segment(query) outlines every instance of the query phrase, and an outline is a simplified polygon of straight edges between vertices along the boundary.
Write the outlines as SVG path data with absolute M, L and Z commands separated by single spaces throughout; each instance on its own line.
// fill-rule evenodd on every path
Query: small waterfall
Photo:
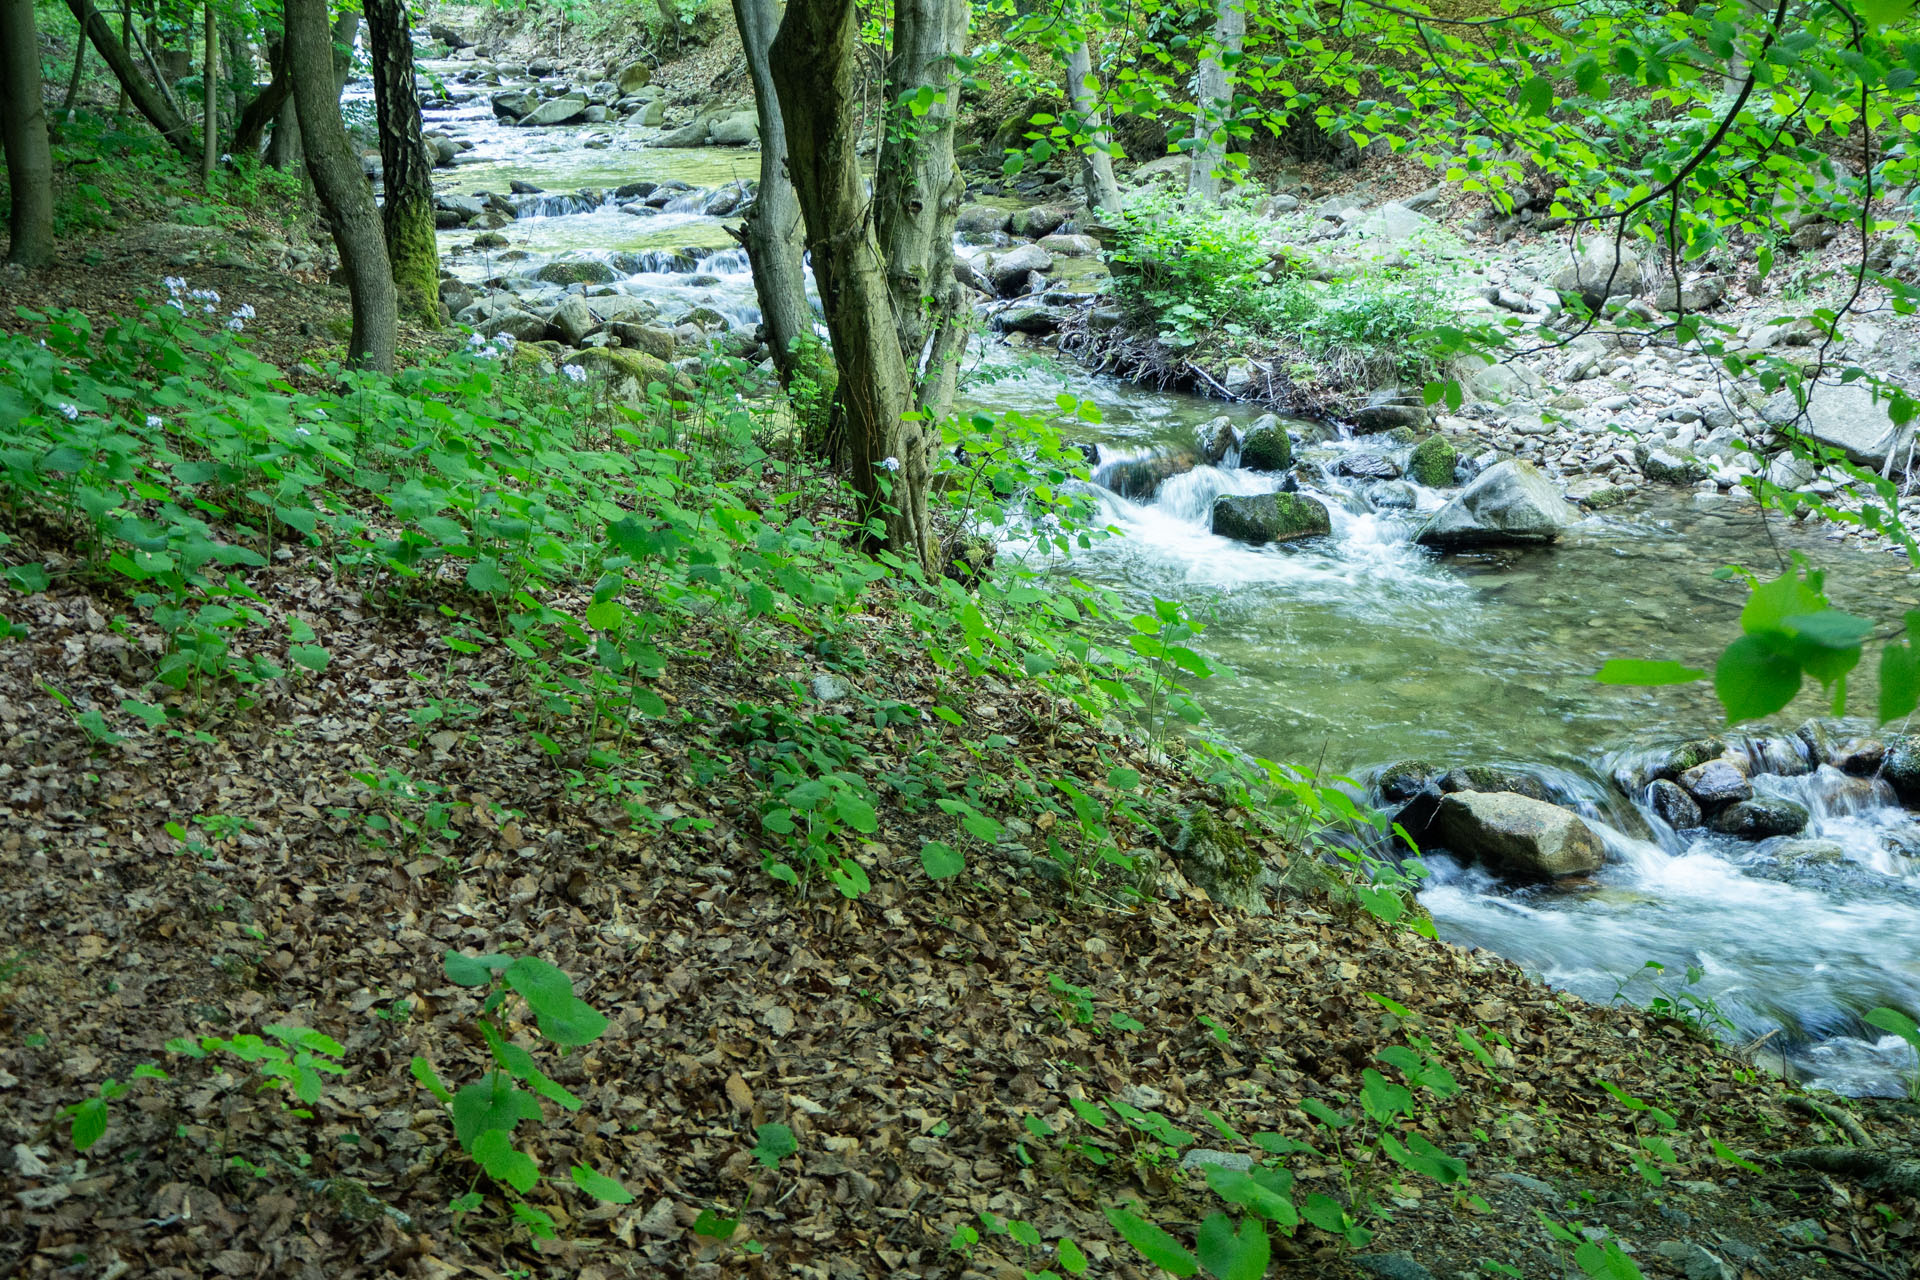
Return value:
M 532 219 L 570 216 L 593 212 L 611 202 L 606 193 L 592 190 L 584 190 L 570 193 L 540 193 L 512 196 L 511 201 L 519 219 Z

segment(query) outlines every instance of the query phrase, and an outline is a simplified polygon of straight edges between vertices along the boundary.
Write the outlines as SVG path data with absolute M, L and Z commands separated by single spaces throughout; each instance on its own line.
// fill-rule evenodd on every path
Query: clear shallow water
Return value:
M 1728 562 L 1776 572 L 1776 550 L 1806 549 L 1825 570 L 1835 604 L 1878 619 L 1920 606 L 1920 579 L 1899 559 L 1847 551 L 1775 519 L 1771 538 L 1753 505 L 1674 491 L 1588 518 L 1553 548 L 1444 558 L 1411 545 L 1411 532 L 1443 494 L 1339 479 L 1312 486 L 1333 515 L 1332 537 L 1257 550 L 1212 536 L 1206 516 L 1215 495 L 1270 490 L 1276 480 L 1233 468 L 1197 467 L 1141 501 L 1102 491 L 1103 515 L 1127 534 L 1077 557 L 1074 570 L 1136 597 L 1178 599 L 1209 624 L 1198 646 L 1234 672 L 1202 685 L 1200 698 L 1232 739 L 1252 752 L 1350 774 L 1412 755 L 1444 766 L 1499 761 L 1532 765 L 1592 821 L 1610 847 L 1609 867 L 1578 889 L 1516 888 L 1436 854 L 1423 899 L 1447 939 L 1491 949 L 1592 1000 L 1654 998 L 1644 961 L 1666 964 L 1662 984 L 1678 990 L 1690 964 L 1704 971 L 1692 992 L 1715 1003 L 1743 1042 L 1765 1038 L 1762 1054 L 1843 1092 L 1893 1092 L 1912 1054 L 1859 1023 L 1857 1014 L 1881 1002 L 1920 1011 L 1920 862 L 1889 845 L 1920 849 L 1920 827 L 1885 797 L 1826 774 L 1760 778 L 1759 788 L 1809 804 L 1816 817 L 1804 837 L 1837 842 L 1838 864 L 1776 863 L 1778 846 L 1650 825 L 1606 780 L 1623 755 L 1715 731 L 1721 714 L 1706 684 L 1645 691 L 1598 686 L 1590 676 L 1609 657 L 1677 658 L 1705 668 L 1736 631 L 1744 589 L 1710 576 Z M 669 317 L 676 306 L 709 305 L 737 324 L 758 321 L 750 279 L 720 220 L 682 212 L 642 218 L 604 206 L 521 219 L 503 230 L 523 260 L 466 254 L 449 260 L 466 279 L 528 275 L 550 258 L 706 246 L 693 270 L 625 273 L 614 289 L 655 299 Z M 442 189 L 503 191 L 515 176 L 555 193 L 672 178 L 708 188 L 757 174 L 757 152 L 649 150 L 618 124 L 527 131 L 498 125 L 483 100 L 430 120 L 478 144 Z M 1258 415 L 1252 408 L 1146 391 L 984 341 L 975 344 L 967 407 L 1047 413 L 1062 390 L 1100 405 L 1103 422 L 1078 434 L 1111 461 L 1194 445 L 1196 426 L 1223 413 L 1242 425 Z M 1380 449 L 1378 442 L 1326 440 L 1299 453 L 1329 469 L 1344 454 Z M 1786 728 L 1827 709 L 1812 689 L 1777 719 Z M 1860 673 L 1855 705 L 1871 706 L 1872 673 Z M 471 241 L 472 232 L 442 233 L 443 251 Z M 594 134 L 616 139 L 606 151 L 582 146 Z

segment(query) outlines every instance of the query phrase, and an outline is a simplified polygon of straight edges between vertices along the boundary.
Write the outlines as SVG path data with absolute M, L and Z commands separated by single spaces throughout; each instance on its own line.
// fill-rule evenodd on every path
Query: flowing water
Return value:
M 1721 715 L 1706 684 L 1647 690 L 1600 687 L 1590 676 L 1609 657 L 1677 658 L 1704 667 L 1735 633 L 1745 588 L 1712 575 L 1729 563 L 1772 574 L 1789 551 L 1804 550 L 1825 570 L 1835 604 L 1878 619 L 1920 606 L 1920 578 L 1900 559 L 1848 550 L 1734 499 L 1671 490 L 1588 518 L 1553 548 L 1442 557 L 1413 545 L 1410 534 L 1444 496 L 1408 483 L 1336 477 L 1342 459 L 1383 449 L 1379 440 L 1344 440 L 1304 422 L 1301 455 L 1325 474 L 1307 486 L 1332 512 L 1331 537 L 1256 549 L 1211 535 L 1207 516 L 1213 497 L 1274 489 L 1275 476 L 1199 465 L 1139 499 L 1100 490 L 1104 516 L 1126 534 L 1081 554 L 1073 569 L 1138 599 L 1178 599 L 1208 626 L 1197 646 L 1233 672 L 1205 683 L 1200 697 L 1234 742 L 1254 753 L 1352 777 L 1397 759 L 1524 765 L 1592 823 L 1610 848 L 1607 869 L 1579 887 L 1516 886 L 1436 853 L 1422 898 L 1446 938 L 1489 948 L 1585 998 L 1651 1000 L 1665 992 L 1711 1002 L 1738 1041 L 1763 1040 L 1762 1058 L 1846 1093 L 1894 1093 L 1915 1059 L 1906 1046 L 1861 1024 L 1858 1014 L 1881 1003 L 1920 1011 L 1920 829 L 1883 787 L 1812 765 L 1780 739 L 1752 751 L 1771 760 L 1755 789 L 1803 802 L 1815 817 L 1797 846 L 1668 829 L 1610 781 L 1647 749 L 1712 733 Z M 758 321 L 751 281 L 720 220 L 685 206 L 636 217 L 593 195 L 643 178 L 709 188 L 757 175 L 757 152 L 645 150 L 640 131 L 614 124 L 534 130 L 500 126 L 483 98 L 429 120 L 476 144 L 442 185 L 447 192 L 504 191 L 513 177 L 545 188 L 506 229 L 514 257 L 464 252 L 472 232 L 442 233 L 451 268 L 468 280 L 525 276 L 555 256 L 600 258 L 621 267 L 615 289 L 674 306 L 710 306 L 738 324 Z M 1099 405 L 1103 421 L 1086 432 L 1104 466 L 1195 446 L 1197 425 L 1222 413 L 1244 424 L 1255 410 L 1131 387 L 1049 359 L 976 343 L 970 407 L 1035 413 L 1064 391 Z M 1776 720 L 1781 731 L 1828 710 L 1812 689 Z M 1871 706 L 1873 680 L 1864 674 L 1852 692 L 1858 706 Z

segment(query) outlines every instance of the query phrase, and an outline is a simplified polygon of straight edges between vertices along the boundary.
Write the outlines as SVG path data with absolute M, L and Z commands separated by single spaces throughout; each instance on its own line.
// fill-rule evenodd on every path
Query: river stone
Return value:
M 1514 793 L 1461 792 L 1443 797 L 1434 824 L 1439 843 L 1458 856 L 1529 875 L 1554 878 L 1595 872 L 1605 863 L 1603 846 L 1585 822 L 1569 811 Z
M 1222 414 L 1199 427 L 1197 433 L 1201 456 L 1207 464 L 1217 466 L 1221 464 L 1229 452 L 1235 447 L 1236 434 L 1230 420 Z
M 520 119 L 519 123 L 530 127 L 560 125 L 577 121 L 583 117 L 589 105 L 585 96 L 575 93 L 570 93 L 561 97 L 547 100 Z
M 1649 805 L 1655 815 L 1676 831 L 1695 828 L 1701 825 L 1703 818 L 1701 808 L 1690 795 L 1674 782 L 1662 778 L 1650 784 Z
M 1679 785 L 1707 810 L 1752 799 L 1753 791 L 1746 772 L 1731 759 L 1717 758 L 1688 769 L 1679 776 Z
M 1143 500 L 1151 498 L 1164 480 L 1193 469 L 1198 461 L 1192 453 L 1183 451 L 1117 461 L 1099 469 L 1094 478 L 1099 483 L 1124 497 Z
M 472 243 L 473 247 L 480 249 L 496 249 L 508 247 L 510 242 L 504 235 L 496 231 L 487 231 L 476 235 Z
M 1375 785 L 1384 799 L 1390 803 L 1402 804 L 1416 796 L 1431 792 L 1441 777 L 1443 772 L 1436 766 L 1426 761 L 1410 759 L 1390 764 L 1380 771 L 1375 780 Z
M 1572 262 L 1553 277 L 1551 286 L 1562 295 L 1578 295 L 1590 311 L 1598 311 L 1610 297 L 1631 297 L 1639 292 L 1644 273 L 1638 257 L 1630 245 L 1620 244 L 1617 254 L 1612 236 L 1586 238 L 1575 254 Z
M 428 25 L 430 38 L 445 45 L 450 49 L 458 49 L 472 46 L 475 42 L 465 36 L 456 29 L 444 23 L 435 22 Z
M 1652 446 L 1641 444 L 1635 448 L 1636 460 L 1643 474 L 1650 480 L 1661 483 L 1681 485 L 1694 485 L 1710 476 L 1710 468 L 1688 450 L 1666 445 Z
M 1266 891 L 1275 877 L 1239 827 L 1226 822 L 1207 809 L 1197 807 L 1180 811 L 1173 835 L 1167 842 L 1180 869 L 1189 881 L 1205 891 L 1211 900 L 1255 914 L 1270 914 Z
M 624 97 L 634 94 L 651 83 L 651 67 L 644 61 L 634 61 L 623 67 L 615 78 L 618 93 Z
M 667 103 L 663 97 L 648 102 L 632 117 L 643 127 L 656 128 L 664 125 Z
M 545 264 L 535 274 L 535 279 L 549 283 L 562 285 L 611 283 L 616 277 L 614 270 L 607 263 L 589 259 L 563 259 Z
M 1247 496 L 1223 496 L 1216 498 L 1211 511 L 1211 530 L 1217 535 L 1256 545 L 1286 541 L 1331 533 L 1331 521 L 1327 508 L 1318 500 L 1296 493 L 1281 492 Z
M 463 220 L 481 216 L 486 210 L 486 204 L 478 197 L 463 195 L 444 195 L 436 197 L 434 203 L 437 210 L 443 210 L 454 214 Z
M 1415 431 L 1427 425 L 1427 412 L 1421 405 L 1384 401 L 1363 406 L 1353 414 L 1353 425 L 1356 433 L 1367 434 L 1390 431 L 1402 427 Z
M 1838 864 L 1847 860 L 1844 846 L 1833 840 L 1814 838 L 1786 840 L 1767 851 L 1777 864 L 1799 863 L 1824 864 Z
M 538 101 L 533 95 L 522 91 L 506 91 L 492 95 L 490 102 L 495 115 L 500 119 L 512 122 L 517 122 L 536 108 Z
M 1468 765 L 1449 770 L 1439 781 L 1440 790 L 1447 793 L 1469 792 L 1492 793 L 1504 792 L 1518 794 L 1534 800 L 1546 801 L 1550 798 L 1545 787 L 1537 778 L 1517 770 L 1495 765 Z
M 1060 309 L 1043 306 L 1020 306 L 1001 313 L 995 320 L 995 327 L 1001 331 L 1041 336 L 1058 332 L 1064 317 Z
M 1445 549 L 1501 544 L 1544 544 L 1556 540 L 1577 515 L 1555 486 L 1530 462 L 1513 458 L 1490 467 L 1443 507 L 1416 537 L 1419 543 Z
M 1362 452 L 1347 455 L 1339 460 L 1334 469 L 1338 473 L 1361 479 L 1386 480 L 1397 479 L 1402 473 L 1399 465 L 1382 453 Z
M 503 308 L 492 313 L 475 326 L 477 333 L 490 338 L 505 333 L 525 344 L 544 339 L 548 326 L 546 320 L 525 310 L 516 308 Z
M 1290 467 L 1293 459 L 1291 438 L 1277 416 L 1269 414 L 1256 419 L 1243 436 L 1240 448 L 1240 463 L 1243 468 L 1259 471 L 1283 471 Z
M 955 232 L 978 235 L 990 235 L 994 233 L 1007 231 L 1010 225 L 1011 215 L 1008 210 L 984 204 L 969 204 L 961 208 L 956 217 Z
M 1096 257 L 1100 252 L 1100 242 L 1091 236 L 1078 234 L 1050 234 L 1038 240 L 1040 247 L 1058 256 L 1073 257 Z
M 675 149 L 698 148 L 706 143 L 712 119 L 711 115 L 703 114 L 687 124 L 648 141 L 645 145 L 651 148 L 664 149 Z
M 584 297 L 577 295 L 571 295 L 564 299 L 547 319 L 552 336 L 570 346 L 580 347 L 587 337 L 601 328 L 601 323 L 591 312 Z
M 1920 735 L 1900 734 L 1887 737 L 1880 769 L 1881 775 L 1890 784 L 1901 803 L 1910 807 L 1920 804 Z M 1856 771 L 1850 767 L 1841 766 L 1849 772 Z
M 650 383 L 684 387 L 690 384 L 685 375 L 663 361 L 643 353 L 621 349 L 589 348 L 566 357 L 562 364 L 584 368 L 591 377 L 608 381 L 614 385 L 617 394 L 630 401 L 639 401 Z
M 1011 230 L 1014 235 L 1035 240 L 1051 235 L 1068 220 L 1069 212 L 1065 207 L 1054 205 L 1038 205 L 1012 213 L 1010 221 Z
M 1841 449 L 1856 464 L 1881 469 L 1891 456 L 1896 469 L 1903 469 L 1915 438 L 1915 423 L 1896 426 L 1889 415 L 1888 400 L 1875 401 L 1872 388 L 1862 382 L 1842 384 L 1824 383 L 1813 385 L 1805 417 L 1798 428 L 1819 443 Z M 1800 413 L 1791 391 L 1780 391 L 1767 401 L 1761 411 L 1763 419 L 1776 427 L 1794 423 Z
M 752 111 L 738 111 L 723 116 L 710 123 L 709 140 L 714 146 L 745 146 L 757 143 L 759 136 L 759 127 L 756 113 Z
M 672 359 L 675 353 L 676 341 L 672 332 L 659 326 L 617 320 L 610 325 L 614 333 L 620 340 L 623 347 L 641 352 L 664 362 Z
M 1429 436 L 1415 447 L 1409 460 L 1408 475 L 1416 482 L 1428 488 L 1452 487 L 1458 459 L 1454 446 L 1443 436 L 1436 433 Z
M 1433 1273 L 1403 1253 L 1358 1254 L 1351 1260 L 1359 1270 L 1386 1280 L 1435 1280 Z
M 1018 296 L 1025 291 L 1030 273 L 1038 272 L 1043 273 L 1053 269 L 1052 255 L 1035 245 L 1024 245 L 990 258 L 984 272 L 997 293 L 1004 297 Z

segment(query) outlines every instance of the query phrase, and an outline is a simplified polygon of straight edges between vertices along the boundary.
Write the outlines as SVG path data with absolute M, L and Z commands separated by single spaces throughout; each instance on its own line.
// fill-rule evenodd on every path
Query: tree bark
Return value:
M 929 439 L 925 423 L 903 417 L 914 402 L 913 379 L 895 326 L 887 267 L 876 235 L 873 206 L 856 152 L 862 84 L 856 63 L 857 25 L 853 0 L 790 0 L 769 57 L 785 128 L 792 179 L 806 222 L 807 242 L 839 373 L 839 398 L 846 412 L 853 485 L 860 498 L 860 517 L 876 541 L 929 564 L 933 546 L 927 507 Z
M 789 172 L 785 126 L 768 59 L 777 27 L 776 0 L 732 0 L 754 91 L 761 143 L 761 169 L 757 197 L 746 218 L 741 241 L 747 252 L 772 358 L 783 385 L 791 378 L 796 342 L 812 333 L 812 316 L 805 292 L 801 211 Z
M 1122 209 L 1122 200 L 1115 178 L 1110 151 L 1110 138 L 1094 84 L 1090 50 L 1083 30 L 1075 39 L 1067 57 L 1067 89 L 1069 104 L 1075 117 L 1078 130 L 1086 134 L 1086 142 L 1079 147 L 1084 195 L 1090 209 L 1109 218 L 1117 217 Z
M 91 0 L 67 0 L 67 5 L 88 38 L 140 112 L 172 147 L 189 160 L 198 158 L 193 131 L 175 105 L 141 74 L 124 46 L 115 36 L 108 21 L 93 5 Z
M 120 37 L 123 47 L 130 50 L 132 46 L 132 23 L 131 0 L 121 0 L 121 28 Z M 125 86 L 121 84 L 115 110 L 116 115 L 124 115 L 128 105 L 128 96 Z M 84 45 L 85 40 L 83 35 L 80 41 Z
M 363 0 L 372 54 L 385 200 L 382 214 L 387 250 L 400 305 L 409 316 L 431 327 L 439 327 L 439 283 L 437 242 L 430 159 L 424 142 L 409 20 L 405 0 Z
M 1217 0 L 1217 15 L 1212 44 L 1203 58 L 1195 82 L 1196 134 L 1203 142 L 1193 154 L 1188 187 L 1189 193 L 1217 200 L 1223 188 L 1228 124 L 1232 114 L 1233 80 L 1221 58 L 1222 53 L 1238 55 L 1242 50 L 1245 33 L 1245 0 Z
M 268 124 L 279 116 L 290 97 L 292 84 L 286 61 L 284 40 L 275 40 L 268 45 L 269 83 L 259 94 L 255 95 L 239 115 L 230 149 L 233 156 L 258 158 L 263 137 Z
M 964 52 L 969 7 L 965 0 L 894 0 L 893 55 L 888 67 L 887 122 L 875 180 L 876 230 L 887 273 L 902 353 L 915 384 L 915 407 L 936 420 L 950 411 L 966 335 L 962 289 L 954 277 L 952 243 L 955 220 L 966 186 L 954 158 L 953 137 L 960 85 L 956 61 Z
M 219 83 L 219 53 L 217 23 L 211 1 L 203 2 L 204 24 L 204 49 L 202 73 L 203 106 L 202 135 L 203 140 L 202 163 L 203 187 L 210 189 L 218 155 Z
M 34 0 L 0 0 L 0 139 L 4 144 L 10 195 L 10 240 L 7 262 L 34 268 L 51 262 L 54 256 L 52 197 L 52 167 Z
M 61 119 L 63 124 L 72 117 L 75 108 L 84 65 L 84 58 L 87 42 L 83 35 L 76 34 L 74 61 L 62 108 Z
M 353 319 L 348 355 L 350 363 L 387 372 L 392 371 L 397 337 L 396 294 L 389 266 L 380 216 L 359 162 L 342 123 L 333 71 L 333 39 L 327 23 L 328 0 L 285 0 L 285 38 L 294 87 L 293 92 L 309 175 L 328 217 L 348 281 Z

